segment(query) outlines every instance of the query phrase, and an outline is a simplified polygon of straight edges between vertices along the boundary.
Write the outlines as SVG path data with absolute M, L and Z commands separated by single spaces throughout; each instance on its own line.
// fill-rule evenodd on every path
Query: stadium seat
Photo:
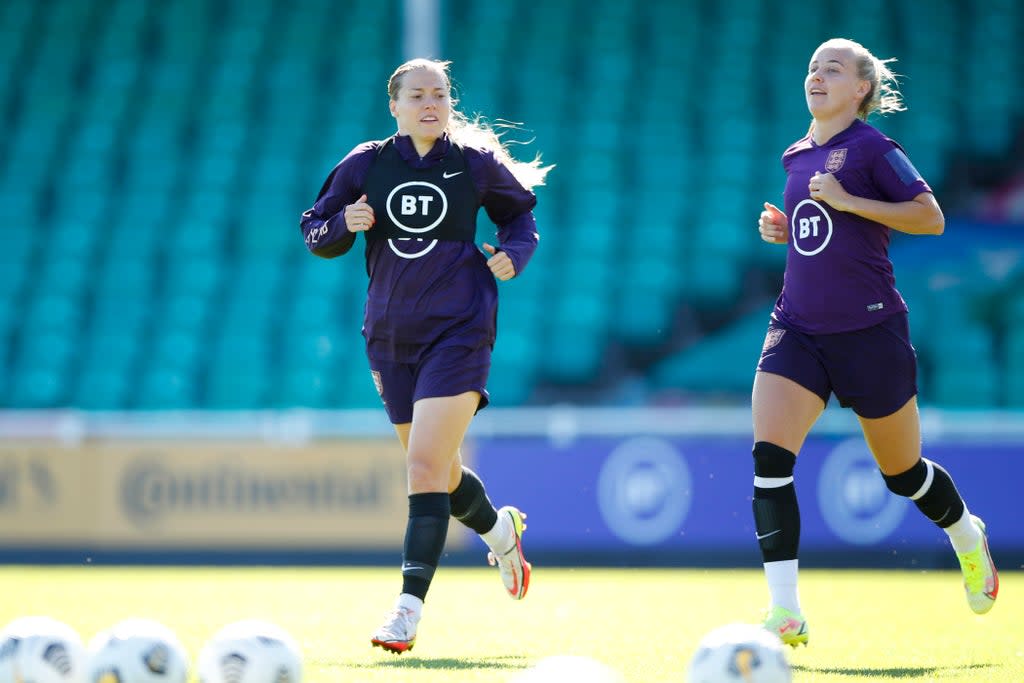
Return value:
M 382 409 L 382 401 L 375 388 L 365 356 L 348 358 L 342 365 L 337 373 L 331 376 L 329 390 L 330 407 L 345 409 Z
M 972 362 L 969 366 L 950 367 L 939 365 L 931 377 L 930 394 L 925 402 L 947 408 L 994 407 L 998 406 L 999 384 L 996 368 L 987 359 Z
M 13 189 L 5 190 L 0 185 L 0 233 L 3 237 L 5 247 L 0 254 L 0 287 L 14 280 L 7 273 L 8 269 L 25 268 L 33 257 L 38 243 L 27 226 L 36 220 L 36 209 L 30 193 L 19 193 Z
M 184 294 L 200 296 L 213 296 L 216 288 L 223 283 L 224 267 L 220 261 L 216 259 L 214 254 L 209 254 L 205 258 L 194 254 L 171 263 L 167 274 L 172 288 L 180 294 Z
M 205 392 L 199 404 L 203 408 L 223 410 L 258 410 L 270 405 L 272 398 L 269 391 L 270 385 L 264 368 L 260 366 L 242 367 L 243 366 L 229 368 L 219 367 L 211 369 L 206 376 Z
M 111 370 L 107 369 L 86 369 L 78 377 L 74 385 L 71 401 L 74 406 L 83 410 L 98 411 L 105 411 L 126 410 L 129 406 L 129 399 L 132 386 L 132 380 L 127 371 L 122 369 Z
M 1006 308 L 1006 318 L 1008 322 L 1004 339 L 1004 345 L 1002 358 L 1005 371 L 1003 375 L 1005 396 L 1007 406 L 1011 408 L 1024 408 L 1024 296 L 1017 295 L 1009 301 Z
M 294 369 L 283 373 L 273 392 L 272 405 L 277 408 L 283 409 L 300 407 L 320 409 L 329 407 L 329 398 L 331 377 L 319 371 L 314 367 Z
M 697 343 L 666 359 L 652 369 L 653 388 L 672 393 L 679 392 L 712 397 L 716 396 L 749 397 L 753 379 L 771 310 L 770 306 L 754 313 L 748 314 L 725 329 L 709 335 Z
M 320 290 L 310 288 L 307 293 L 299 293 L 290 301 L 290 307 L 284 312 L 284 323 L 287 329 L 296 331 L 321 329 L 330 322 L 337 304 L 331 297 L 323 295 Z
M 204 407 L 222 409 L 258 409 L 270 399 L 270 340 L 267 334 L 247 329 L 227 328 L 213 338 L 208 357 L 203 402 Z
M 113 369 L 121 370 L 134 368 L 139 358 L 147 348 L 140 335 L 132 332 L 131 328 L 125 329 L 117 327 L 103 327 L 93 324 L 79 342 L 81 351 L 80 366 L 84 371 L 97 371 L 101 372 Z
M 492 366 L 488 382 L 488 388 L 493 403 L 505 407 L 523 405 L 529 401 L 536 378 L 536 370 L 543 352 L 538 334 L 529 328 L 518 327 L 506 332 L 499 331 L 499 338 L 492 357 Z
M 107 253 L 110 257 L 101 262 L 95 264 L 90 274 L 91 280 L 90 284 L 98 296 L 115 296 L 119 293 L 132 294 L 143 296 L 147 295 L 153 288 L 156 276 L 154 265 L 144 256 L 140 257 L 137 253 L 133 258 L 121 258 L 112 250 Z
M 201 330 L 210 322 L 211 318 L 219 313 L 213 310 L 215 301 L 210 297 L 193 294 L 180 294 L 172 293 L 170 298 L 156 303 L 162 334 L 178 332 L 187 333 Z
M 8 407 L 35 409 L 47 409 L 58 408 L 66 405 L 66 389 L 65 376 L 63 370 L 49 366 L 23 367 L 13 374 L 8 394 Z
M 135 398 L 131 408 L 142 410 L 182 410 L 192 408 L 195 403 L 194 388 L 193 383 L 189 374 L 164 367 L 156 367 L 150 366 L 142 375 L 135 386 Z
M 0 339 L 6 339 L 10 333 L 21 319 L 21 304 L 13 294 L 8 294 L 0 293 Z
M 147 360 L 150 370 L 174 371 L 186 373 L 194 371 L 205 359 L 204 347 L 203 343 L 205 336 L 202 330 L 175 330 L 158 331 L 148 346 Z
M 80 304 L 75 293 L 65 293 L 45 291 L 27 302 L 23 322 L 23 332 L 27 337 L 39 332 L 52 331 L 71 332 L 78 327 L 82 313 Z
M 562 385 L 587 385 L 597 381 L 601 377 L 602 359 L 606 348 L 604 331 L 591 322 L 585 324 L 580 320 L 562 319 L 550 323 L 547 329 L 548 343 L 540 358 L 539 367 L 541 371 L 539 379 Z

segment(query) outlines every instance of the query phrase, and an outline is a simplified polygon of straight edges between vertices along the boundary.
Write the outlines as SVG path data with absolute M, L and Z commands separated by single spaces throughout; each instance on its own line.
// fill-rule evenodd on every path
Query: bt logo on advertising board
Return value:
M 900 524 L 905 516 L 908 500 L 890 493 L 866 444 L 860 439 L 849 439 L 838 444 L 828 455 L 823 465 L 819 479 L 817 494 L 823 517 L 830 530 L 843 540 L 856 545 L 871 545 L 888 537 Z
M 598 502 L 602 518 L 615 535 L 633 545 L 653 545 L 668 539 L 681 528 L 690 510 L 692 491 L 692 478 L 684 457 L 666 440 L 650 437 L 641 437 L 625 440 L 609 454 L 600 471 L 598 483 Z

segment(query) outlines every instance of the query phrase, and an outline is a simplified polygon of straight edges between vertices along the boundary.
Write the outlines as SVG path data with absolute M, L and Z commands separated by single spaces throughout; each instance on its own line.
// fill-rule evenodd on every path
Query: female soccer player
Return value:
M 756 372 L 752 393 L 754 480 L 753 513 L 771 599 L 764 625 L 791 646 L 808 642 L 809 630 L 800 608 L 797 587 L 800 518 L 793 481 L 795 457 L 831 394 L 857 414 L 867 443 L 891 492 L 910 498 L 925 515 L 947 533 L 961 565 L 969 607 L 978 614 L 990 610 L 998 593 L 998 581 L 982 521 L 969 513 L 948 472 L 939 465 L 922 457 L 916 382 L 916 355 L 909 338 L 907 306 L 896 289 L 888 248 L 891 229 L 912 234 L 942 234 L 944 216 L 931 191 L 899 145 L 865 122 L 871 112 L 885 113 L 904 110 L 888 60 L 879 60 L 859 43 L 834 38 L 820 45 L 811 58 L 803 89 L 813 122 L 807 135 L 790 146 L 781 157 L 787 176 L 784 194 L 785 212 L 766 202 L 758 224 L 762 240 L 789 245 L 783 287 L 773 312 Z
M 542 184 L 549 167 L 513 159 L 493 129 L 460 113 L 452 96 L 447 62 L 416 58 L 399 66 L 389 79 L 390 112 L 397 122 L 397 133 L 387 139 L 360 143 L 331 171 L 313 207 L 304 213 L 300 224 L 309 250 L 328 259 L 349 252 L 357 233 L 363 232 L 369 283 L 363 330 L 372 378 L 407 455 L 409 516 L 404 543 L 401 592 L 393 609 L 370 642 L 396 654 L 413 648 L 425 597 L 443 551 L 450 515 L 478 533 L 490 548 L 489 562 L 498 566 L 506 589 L 514 600 L 526 596 L 531 570 L 521 546 L 525 515 L 510 505 L 496 511 L 476 474 L 461 464 L 460 447 L 472 417 L 489 402 L 486 385 L 496 333 L 497 284 L 521 274 L 537 246 L 538 236 L 532 210 L 537 200 L 530 188 Z M 498 247 L 483 242 L 483 252 L 474 244 L 477 212 L 482 205 L 497 228 Z

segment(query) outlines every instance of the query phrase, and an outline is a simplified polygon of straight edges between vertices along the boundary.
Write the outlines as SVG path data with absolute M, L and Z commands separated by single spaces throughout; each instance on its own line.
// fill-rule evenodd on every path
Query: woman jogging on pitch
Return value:
M 808 642 L 808 624 L 801 611 L 797 587 L 800 518 L 793 481 L 795 457 L 831 394 L 857 414 L 867 443 L 891 492 L 912 499 L 921 512 L 948 534 L 963 572 L 967 601 L 975 613 L 989 612 L 998 593 L 998 581 L 982 521 L 969 513 L 949 474 L 939 465 L 922 457 L 916 381 L 916 355 L 909 338 L 908 309 L 896 288 L 888 250 L 891 229 L 912 234 L 942 234 L 944 216 L 931 191 L 899 146 L 865 122 L 871 112 L 885 113 L 904 110 L 890 70 L 859 43 L 832 38 L 814 52 L 804 84 L 806 101 L 813 119 L 809 133 L 788 148 L 781 159 L 787 174 L 783 211 L 766 202 L 758 224 L 762 240 L 789 245 L 783 288 L 772 315 L 755 376 L 752 395 L 754 479 L 753 513 L 771 599 L 764 625 L 791 646 Z
M 523 555 L 521 543 L 525 515 L 512 506 L 495 510 L 478 476 L 461 464 L 460 446 L 474 414 L 488 404 L 486 386 L 496 334 L 497 280 L 507 281 L 522 272 L 536 248 L 538 236 L 532 210 L 537 200 L 530 188 L 541 185 L 550 167 L 542 167 L 539 160 L 516 162 L 490 127 L 466 119 L 454 106 L 447 62 L 417 59 L 402 64 L 389 79 L 390 112 L 398 123 L 395 136 L 358 145 L 331 171 L 313 207 L 304 213 L 300 224 L 309 250 L 328 259 L 348 253 L 358 232 L 365 234 L 369 283 L 363 330 L 372 377 L 407 455 L 409 517 L 404 542 L 401 593 L 382 626 L 372 635 L 371 644 L 398 654 L 413 648 L 424 600 L 443 551 L 450 515 L 478 533 L 490 548 L 489 561 L 498 566 L 506 589 L 513 599 L 523 599 L 529 586 L 531 567 Z M 498 228 L 496 246 L 483 242 L 483 253 L 475 244 L 476 218 L 481 205 Z

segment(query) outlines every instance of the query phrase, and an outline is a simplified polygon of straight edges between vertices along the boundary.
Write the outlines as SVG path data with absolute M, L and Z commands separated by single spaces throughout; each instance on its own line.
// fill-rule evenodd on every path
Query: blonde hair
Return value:
M 858 111 L 858 117 L 866 121 L 871 113 L 876 112 L 883 115 L 906 110 L 897 82 L 897 75 L 887 66 L 897 59 L 894 58 L 882 60 L 876 57 L 860 43 L 849 39 L 833 38 L 819 45 L 818 50 L 825 48 L 844 49 L 851 51 L 856 61 L 858 79 L 870 82 L 870 90 L 861 102 Z
M 450 95 L 451 110 L 447 131 L 451 140 L 459 145 L 491 150 L 500 163 L 506 166 L 516 179 L 527 189 L 544 184 L 546 175 L 554 166 L 542 166 L 539 152 L 530 162 L 517 161 L 509 151 L 506 144 L 501 138 L 504 132 L 497 132 L 494 126 L 485 122 L 479 114 L 471 119 L 457 109 L 458 100 L 454 96 Z M 452 92 L 451 80 L 448 69 L 451 62 L 446 61 L 417 58 L 408 61 L 399 66 L 390 77 L 388 83 L 388 93 L 391 100 L 397 100 L 404 75 L 417 69 L 429 69 L 441 75 L 450 93 Z M 517 129 L 519 124 L 509 123 L 500 123 L 495 126 L 510 129 Z

